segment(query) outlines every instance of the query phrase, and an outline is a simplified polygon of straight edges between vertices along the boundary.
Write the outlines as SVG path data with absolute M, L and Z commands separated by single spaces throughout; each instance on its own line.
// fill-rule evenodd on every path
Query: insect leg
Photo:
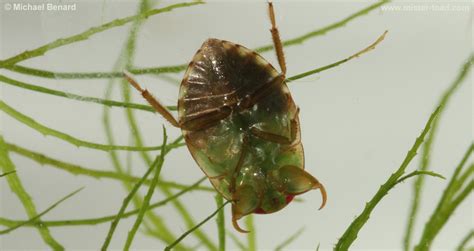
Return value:
M 179 127 L 185 130 L 192 131 L 197 131 L 206 129 L 214 125 L 230 115 L 233 109 L 228 106 L 222 106 L 222 107 L 206 111 L 201 112 L 197 114 L 191 118 L 187 117 L 179 123 Z
M 276 90 L 276 88 L 280 88 L 283 83 L 285 79 L 285 75 L 278 75 L 278 76 L 271 80 L 261 86 L 251 94 L 245 97 L 241 100 L 239 102 L 237 105 L 237 109 L 241 111 L 250 108 L 257 103 L 263 98 L 271 94 L 272 91 Z
M 252 135 L 263 140 L 269 141 L 275 143 L 291 147 L 292 146 L 299 143 L 300 142 L 299 129 L 299 123 L 297 117 L 299 113 L 299 108 L 298 108 L 294 117 L 291 121 L 291 129 L 290 127 L 291 133 L 289 139 L 288 137 L 272 133 L 261 130 L 255 127 L 252 127 L 250 131 L 251 131 Z
M 248 233 L 249 231 L 243 229 L 239 226 L 237 221 L 243 217 L 254 212 L 258 207 L 260 203 L 260 199 L 258 195 L 253 187 L 248 185 L 242 185 L 244 186 L 239 186 L 232 196 L 233 203 L 232 204 L 232 221 L 234 228 L 238 231 L 242 233 Z
M 292 144 L 292 140 L 289 138 L 288 137 L 263 131 L 255 127 L 252 127 L 251 130 L 252 135 L 263 140 L 268 141 L 275 143 L 284 145 L 288 145 Z
M 271 29 L 270 29 L 274 46 L 278 60 L 283 75 L 286 75 L 286 65 L 285 58 L 283 50 L 283 48 L 278 29 L 276 26 L 275 15 L 272 1 L 268 1 L 268 5 L 269 15 L 272 27 Z
M 140 85 L 136 81 L 129 72 L 125 71 L 124 72 L 124 76 L 127 81 L 136 89 L 141 93 L 141 94 L 156 111 L 160 114 L 169 122 L 174 126 L 176 127 L 180 127 L 179 123 L 178 122 L 170 112 L 157 100 L 145 89 L 142 89 Z
M 282 166 L 278 171 L 278 178 L 284 188 L 285 192 L 290 195 L 298 195 L 314 189 L 319 189 L 321 193 L 322 199 L 321 205 L 319 209 L 321 209 L 325 206 L 327 199 L 327 194 L 323 184 L 319 182 L 316 178 L 304 170 L 298 167 L 290 165 Z
M 232 175 L 231 180 L 229 187 L 229 191 L 232 193 L 234 193 L 235 192 L 236 182 L 238 176 L 243 165 L 247 151 L 248 145 L 248 141 L 247 136 L 244 136 L 243 140 L 242 147 L 238 161 L 234 171 Z

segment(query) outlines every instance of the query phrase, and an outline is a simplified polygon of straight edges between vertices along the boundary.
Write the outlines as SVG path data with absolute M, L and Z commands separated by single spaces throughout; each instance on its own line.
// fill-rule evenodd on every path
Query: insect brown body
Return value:
M 237 220 L 246 215 L 253 213 L 272 213 L 280 210 L 290 203 L 294 196 L 315 189 L 320 189 L 323 197 L 322 208 L 326 201 L 326 194 L 323 185 L 316 179 L 304 170 L 304 156 L 300 133 L 298 111 L 285 82 L 286 66 L 281 44 L 274 18 L 273 7 L 269 2 L 269 10 L 272 27 L 271 32 L 282 73 L 278 73 L 276 69 L 262 57 L 255 52 L 244 47 L 227 41 L 216 39 L 207 39 L 197 52 L 189 65 L 181 84 L 178 105 L 178 120 L 148 92 L 140 87 L 131 77 L 127 76 L 131 84 L 140 91 L 145 99 L 174 126 L 181 128 L 189 150 L 200 167 L 209 178 L 216 190 L 232 203 L 233 227 L 242 232 L 246 232 L 238 226 Z

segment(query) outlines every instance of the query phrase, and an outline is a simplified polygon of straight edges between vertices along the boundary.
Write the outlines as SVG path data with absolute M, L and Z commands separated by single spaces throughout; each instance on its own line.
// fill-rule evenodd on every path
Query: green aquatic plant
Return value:
M 0 182 L 7 182 L 11 190 L 19 199 L 28 217 L 24 220 L 13 220 L 1 215 L 0 224 L 5 226 L 0 235 L 8 234 L 22 227 L 34 227 L 46 244 L 53 250 L 64 250 L 64 246 L 50 232 L 50 227 L 92 226 L 105 223 L 110 224 L 109 232 L 104 236 L 103 250 L 107 250 L 121 219 L 137 216 L 124 243 L 124 251 L 132 248 L 134 238 L 141 226 L 144 233 L 156 238 L 166 246 L 165 250 L 191 250 L 195 248 L 184 242 L 189 235 L 193 235 L 199 242 L 201 247 L 211 250 L 226 250 L 227 236 L 242 250 L 258 250 L 258 233 L 251 215 L 246 218 L 245 225 L 249 232 L 246 244 L 225 228 L 226 219 L 222 210 L 229 202 L 215 194 L 216 210 L 200 221 L 193 218 L 188 207 L 180 201 L 180 196 L 193 191 L 215 193 L 214 188 L 202 185 L 205 176 L 192 184 L 180 184 L 160 177 L 167 153 L 185 145 L 181 136 L 168 143 L 167 129 L 163 129 L 163 143 L 158 146 L 145 146 L 141 129 L 135 118 L 135 112 L 154 112 L 152 107 L 131 102 L 129 85 L 123 79 L 122 71 L 126 70 L 136 75 L 157 75 L 183 72 L 187 64 L 143 68 L 135 67 L 133 62 L 137 34 L 146 19 L 159 14 L 203 4 L 202 0 L 172 4 L 161 8 L 154 8 L 152 3 L 142 0 L 137 15 L 117 19 L 89 29 L 81 33 L 59 39 L 0 61 L 0 69 L 30 76 L 67 80 L 108 79 L 107 90 L 103 98 L 86 96 L 44 87 L 39 83 L 31 84 L 6 75 L 0 75 L 0 83 L 47 95 L 61 97 L 73 101 L 103 105 L 103 122 L 107 143 L 90 142 L 55 129 L 53 125 L 46 125 L 40 122 L 41 118 L 34 118 L 0 100 L 0 110 L 17 121 L 42 134 L 54 137 L 71 145 L 106 152 L 110 157 L 114 170 L 104 171 L 60 160 L 5 140 L 0 135 Z M 71 174 L 100 179 L 107 179 L 120 182 L 128 193 L 116 214 L 84 219 L 42 220 L 43 215 L 55 214 L 53 210 L 66 200 L 77 194 L 81 189 L 72 192 L 40 212 L 21 181 L 21 176 L 11 158 L 10 154 L 17 154 L 46 166 L 57 168 Z M 454 82 L 443 95 L 419 136 L 398 168 L 382 185 L 362 211 L 347 228 L 335 245 L 334 250 L 348 250 L 376 207 L 391 190 L 410 178 L 415 178 L 412 204 L 403 244 L 406 251 L 412 248 L 412 234 L 415 223 L 425 176 L 444 177 L 430 170 L 431 150 L 441 116 L 453 94 L 465 80 L 472 67 L 474 55 L 470 55 Z M 57 48 L 86 40 L 103 32 L 126 24 L 132 24 L 125 43 L 112 71 L 108 72 L 54 72 L 49 70 L 22 66 L 22 62 L 32 58 L 39 57 Z M 474 164 L 468 162 L 474 148 L 471 144 L 446 185 L 437 206 L 425 224 L 422 235 L 414 248 L 418 251 L 428 250 L 439 232 L 459 205 L 466 199 L 473 189 Z M 284 41 L 283 46 L 294 46 L 337 29 L 389 2 L 382 0 L 332 24 Z M 116 145 L 110 121 L 110 107 L 122 108 L 132 132 L 132 142 L 128 145 Z M 374 48 L 385 37 L 385 32 L 376 42 L 349 57 L 287 78 L 289 82 L 325 71 L 349 61 Z M 117 151 L 137 152 L 148 167 L 142 178 L 132 175 L 127 163 L 119 159 Z M 174 232 L 155 208 L 171 205 L 189 228 L 183 233 Z M 216 216 L 217 240 L 199 228 Z M 302 228 L 275 246 L 275 250 L 283 250 L 305 230 Z M 420 165 L 413 171 L 407 173 L 407 169 L 420 148 L 421 154 Z M 474 236 L 471 230 L 459 243 L 458 249 L 463 250 Z M 121 88 L 122 100 L 111 100 L 111 93 L 116 86 Z M 160 191 L 167 197 L 163 200 L 152 203 L 154 191 Z M 263 53 L 274 49 L 271 44 L 254 48 L 256 52 Z M 143 198 L 138 192 L 141 186 L 147 186 L 147 193 Z M 157 155 L 153 161 L 150 151 Z M 127 211 L 128 205 L 136 207 Z M 177 109 L 171 105 L 170 110 Z
M 440 119 L 441 116 L 456 90 L 463 84 L 471 69 L 472 65 L 474 62 L 474 55 L 470 55 L 462 67 L 457 77 L 449 87 L 442 95 L 438 103 L 440 107 L 440 114 L 433 122 L 432 128 L 428 134 L 425 142 L 422 147 L 420 162 L 419 167 L 423 171 L 430 169 L 430 163 L 432 147 Z M 412 238 L 414 225 L 417 218 L 419 205 L 421 201 L 421 194 L 424 182 L 424 177 L 419 175 L 414 183 L 413 190 L 413 197 L 404 238 L 404 249 L 407 251 L 411 249 L 411 240 Z

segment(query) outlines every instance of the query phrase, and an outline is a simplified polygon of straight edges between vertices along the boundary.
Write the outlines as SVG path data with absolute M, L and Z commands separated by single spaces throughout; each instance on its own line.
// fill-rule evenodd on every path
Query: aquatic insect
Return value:
M 232 201 L 232 223 L 239 232 L 247 232 L 239 227 L 237 221 L 244 216 L 252 213 L 267 214 L 279 211 L 292 201 L 295 196 L 313 189 L 320 189 L 322 196 L 322 209 L 326 202 L 326 192 L 323 185 L 315 178 L 304 170 L 304 154 L 300 135 L 299 108 L 295 105 L 285 81 L 286 65 L 282 45 L 276 25 L 273 4 L 269 2 L 268 7 L 271 24 L 271 33 L 281 73 L 257 53 L 242 46 L 231 42 L 212 38 L 205 41 L 190 62 L 180 86 L 178 106 L 178 120 L 158 101 L 146 90 L 142 88 L 129 74 L 125 73 L 126 78 L 158 112 L 175 127 L 181 128 L 187 146 L 193 157 L 218 192 L 226 199 Z

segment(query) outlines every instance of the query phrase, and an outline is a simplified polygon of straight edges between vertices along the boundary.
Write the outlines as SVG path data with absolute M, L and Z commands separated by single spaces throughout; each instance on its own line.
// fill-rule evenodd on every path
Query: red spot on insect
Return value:
M 293 195 L 287 195 L 286 199 L 286 203 L 288 204 L 293 200 L 295 196 Z
M 258 208 L 253 212 L 256 214 L 267 214 L 267 212 L 266 212 L 260 207 Z M 287 195 L 286 198 L 286 204 L 288 204 L 293 200 L 295 196 L 293 195 Z
M 259 214 L 266 214 L 266 213 L 263 209 L 259 208 L 257 208 L 254 212 L 254 213 Z

